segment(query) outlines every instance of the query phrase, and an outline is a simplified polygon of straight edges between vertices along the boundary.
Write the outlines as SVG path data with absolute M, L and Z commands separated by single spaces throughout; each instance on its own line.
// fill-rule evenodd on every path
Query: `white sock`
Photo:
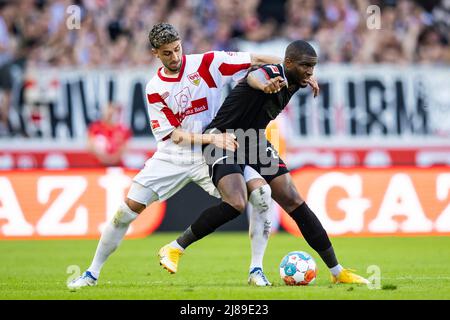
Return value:
M 334 267 L 330 268 L 329 267 L 330 272 L 335 276 L 337 276 L 343 269 L 343 267 L 339 264 Z
M 261 212 L 257 210 L 250 203 L 249 207 L 250 213 L 249 230 L 249 234 L 251 242 L 251 259 L 250 270 L 256 267 L 263 269 L 263 261 L 265 250 L 267 246 L 270 232 L 270 220 L 268 220 L 267 210 L 261 213 Z
M 180 246 L 180 244 L 175 240 L 170 243 L 171 246 L 181 250 L 182 251 L 184 251 L 184 248 Z
M 249 213 L 249 233 L 252 252 L 252 260 L 250 263 L 250 271 L 254 268 L 259 268 L 263 269 L 263 260 L 269 238 L 271 223 L 269 216 L 270 211 L 273 207 L 272 205 L 271 191 L 270 186 L 266 184 L 257 189 L 253 190 L 248 197 L 248 205 L 247 209 Z
M 106 225 L 106 227 L 102 233 L 93 261 L 88 269 L 94 277 L 98 279 L 102 268 L 108 258 L 117 248 L 123 239 L 132 221 L 133 221 L 137 218 L 138 214 L 134 212 L 124 203 L 122 203 L 112 220 Z

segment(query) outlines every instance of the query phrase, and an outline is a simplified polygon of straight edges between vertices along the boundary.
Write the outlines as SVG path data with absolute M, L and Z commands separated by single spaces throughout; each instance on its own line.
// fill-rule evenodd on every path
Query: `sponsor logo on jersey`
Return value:
M 151 120 L 151 128 L 154 130 L 161 127 L 160 126 L 160 125 L 158 120 Z
M 277 66 L 269 65 L 271 66 L 268 66 L 274 74 L 280 74 L 279 70 Z
M 208 103 L 207 98 L 202 98 L 194 100 L 193 100 L 191 104 L 188 108 L 183 111 L 176 114 L 177 119 L 181 122 L 188 116 L 203 112 L 207 110 L 208 110 Z
M 198 86 L 200 84 L 201 78 L 198 72 L 194 72 L 194 73 L 188 75 L 188 77 L 189 81 L 195 85 L 196 86 Z
M 205 98 L 200 98 L 202 99 L 193 100 L 190 108 L 188 108 L 185 112 L 185 116 L 187 116 L 203 112 L 204 111 L 208 110 L 208 106 L 207 99 Z
M 231 56 L 237 56 L 237 53 L 235 52 L 227 52 L 225 53 Z

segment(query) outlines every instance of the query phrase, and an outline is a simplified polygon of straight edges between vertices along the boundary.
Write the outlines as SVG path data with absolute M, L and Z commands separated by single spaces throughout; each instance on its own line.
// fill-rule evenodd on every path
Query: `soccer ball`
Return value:
M 287 254 L 282 260 L 280 264 L 280 275 L 286 285 L 307 285 L 313 283 L 316 277 L 317 273 L 317 267 L 316 263 L 312 257 L 308 253 L 301 251 L 294 251 Z

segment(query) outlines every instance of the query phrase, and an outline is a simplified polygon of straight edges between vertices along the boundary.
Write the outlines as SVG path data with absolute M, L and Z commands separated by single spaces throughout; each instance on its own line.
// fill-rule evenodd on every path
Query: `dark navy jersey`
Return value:
M 260 90 L 250 87 L 245 79 L 238 84 L 232 90 L 223 103 L 215 117 L 205 131 L 209 129 L 216 128 L 223 132 L 229 129 L 241 129 L 245 130 L 250 129 L 265 129 L 270 122 L 277 117 L 286 106 L 294 93 L 300 88 L 288 83 L 288 86 L 284 86 L 277 94 L 267 94 Z M 287 82 L 283 66 L 280 64 L 269 64 L 263 66 L 256 70 L 267 79 L 274 78 L 281 76 Z

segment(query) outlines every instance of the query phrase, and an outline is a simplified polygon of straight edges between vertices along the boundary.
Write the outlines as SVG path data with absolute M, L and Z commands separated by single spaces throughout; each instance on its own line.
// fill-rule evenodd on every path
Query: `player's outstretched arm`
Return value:
M 200 144 L 198 145 L 209 144 L 213 144 L 220 148 L 232 151 L 235 151 L 239 146 L 238 142 L 236 141 L 236 137 L 232 134 L 228 133 L 212 134 L 202 134 L 187 132 L 178 128 L 173 131 L 171 135 L 171 140 L 176 144 L 187 145 Z
M 270 64 L 281 64 L 283 61 L 283 59 L 279 57 L 275 56 L 259 54 L 252 53 L 250 54 L 251 58 L 251 65 L 253 66 L 257 65 Z
M 249 73 L 247 77 L 247 82 L 252 88 L 263 91 L 266 93 L 276 93 L 280 91 L 282 87 L 286 85 L 286 81 L 280 76 L 273 78 L 267 79 L 263 71 L 259 69 Z
M 268 77 L 264 71 L 260 68 L 249 73 L 247 77 L 247 82 L 252 88 L 263 91 L 270 94 L 279 92 L 283 87 L 287 85 L 286 81 L 280 76 L 275 77 L 267 79 Z M 310 77 L 310 78 L 306 80 L 307 84 L 312 88 L 314 98 L 319 95 L 320 89 L 317 81 L 314 77 Z

